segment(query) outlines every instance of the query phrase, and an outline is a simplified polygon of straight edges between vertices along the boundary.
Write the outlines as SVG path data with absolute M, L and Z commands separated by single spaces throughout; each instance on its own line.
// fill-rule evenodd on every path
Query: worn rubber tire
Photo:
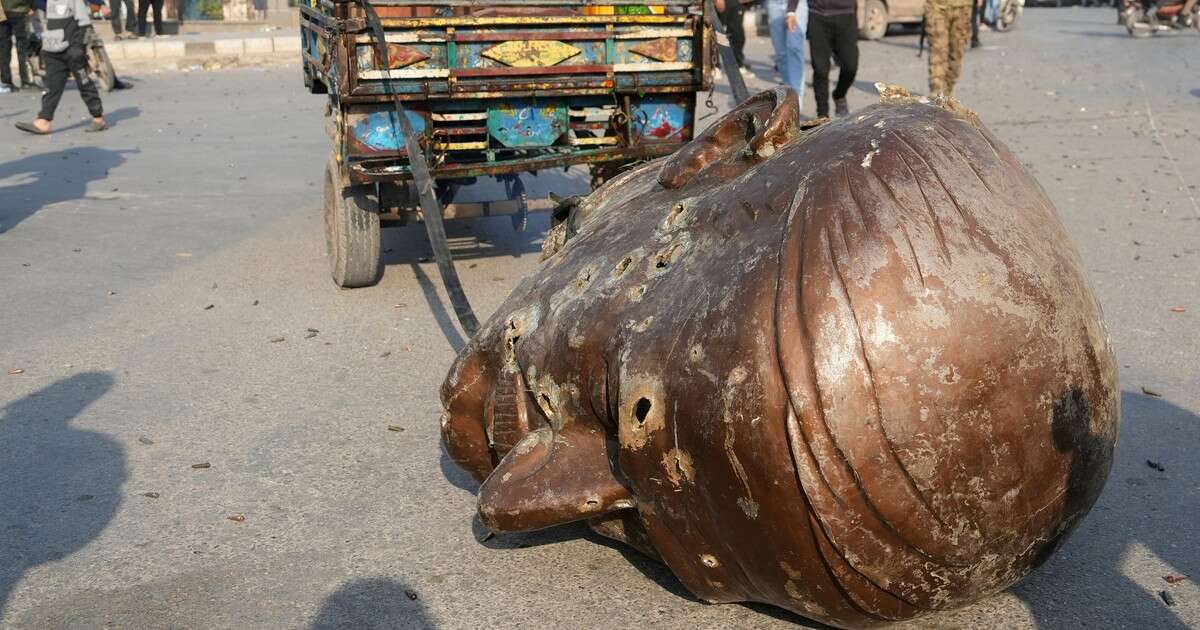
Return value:
M 370 196 L 368 186 L 352 186 L 345 183 L 336 160 L 331 157 L 326 168 L 324 195 L 326 240 L 332 279 L 341 288 L 351 288 L 369 286 L 378 282 L 382 268 L 380 257 L 380 217 Z
M 89 75 L 101 91 L 110 92 L 114 89 L 116 83 L 115 70 L 106 50 L 101 46 L 89 46 L 87 52 Z
M 866 40 L 878 40 L 886 34 L 888 27 L 888 10 L 883 0 L 867 0 L 864 6 L 863 19 L 859 27 L 859 37 Z

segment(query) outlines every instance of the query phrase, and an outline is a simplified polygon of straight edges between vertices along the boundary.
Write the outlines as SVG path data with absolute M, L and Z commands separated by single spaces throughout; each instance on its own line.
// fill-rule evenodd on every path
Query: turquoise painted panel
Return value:
M 552 145 L 568 128 L 568 109 L 562 102 L 548 101 L 535 102 L 534 99 L 512 99 L 490 105 L 488 111 L 488 133 L 506 147 L 512 148 L 525 147 L 540 147 Z
M 353 136 L 352 146 L 356 143 L 369 150 L 378 151 L 397 151 L 403 147 L 403 138 L 399 130 L 394 110 L 388 109 L 380 110 L 363 114 L 355 113 L 350 114 L 353 123 L 350 129 Z M 425 132 L 426 124 L 424 116 L 419 112 L 406 110 L 406 115 L 414 130 L 418 135 Z

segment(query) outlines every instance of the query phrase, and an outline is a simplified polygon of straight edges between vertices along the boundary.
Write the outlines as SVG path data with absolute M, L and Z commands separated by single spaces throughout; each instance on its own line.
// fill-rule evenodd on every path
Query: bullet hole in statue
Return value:
M 682 252 L 683 248 L 679 243 L 674 243 L 663 250 L 656 256 L 654 265 L 655 269 L 661 269 L 665 268 L 679 258 Z
M 644 423 L 651 409 L 652 405 L 651 401 L 645 398 L 640 398 L 635 405 L 634 414 L 637 421 L 640 425 Z
M 624 274 L 625 272 L 633 262 L 633 258 L 630 256 L 626 256 L 618 262 L 614 269 L 613 273 L 614 277 L 618 277 Z
M 682 203 L 676 203 L 669 212 L 664 222 L 665 227 L 671 227 L 685 208 Z

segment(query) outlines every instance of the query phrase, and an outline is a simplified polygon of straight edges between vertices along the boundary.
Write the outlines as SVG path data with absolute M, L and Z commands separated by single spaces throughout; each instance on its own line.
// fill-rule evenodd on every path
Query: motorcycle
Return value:
M 1185 0 L 1129 0 L 1122 11 L 1121 20 L 1131 36 L 1138 38 L 1148 37 L 1159 31 L 1200 29 L 1200 2 L 1188 11 L 1184 12 Z

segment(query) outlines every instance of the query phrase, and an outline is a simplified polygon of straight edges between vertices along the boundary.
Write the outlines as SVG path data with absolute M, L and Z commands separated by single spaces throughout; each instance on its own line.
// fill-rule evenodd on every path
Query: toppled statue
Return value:
M 867 627 L 959 606 L 1009 587 L 1046 559 L 1088 512 L 1107 478 L 1118 428 L 1117 376 L 1105 326 L 1078 257 L 1042 188 L 972 113 L 951 99 L 921 100 L 882 85 L 883 102 L 846 119 L 807 126 L 800 124 L 794 94 L 778 89 L 749 99 L 675 154 L 619 176 L 582 201 L 548 239 L 544 267 L 522 282 L 459 356 L 442 389 L 444 441 L 452 458 L 480 481 L 479 514 L 492 532 L 526 531 L 584 519 L 596 530 L 662 560 L 695 595 L 709 602 L 763 601 L 837 627 Z

